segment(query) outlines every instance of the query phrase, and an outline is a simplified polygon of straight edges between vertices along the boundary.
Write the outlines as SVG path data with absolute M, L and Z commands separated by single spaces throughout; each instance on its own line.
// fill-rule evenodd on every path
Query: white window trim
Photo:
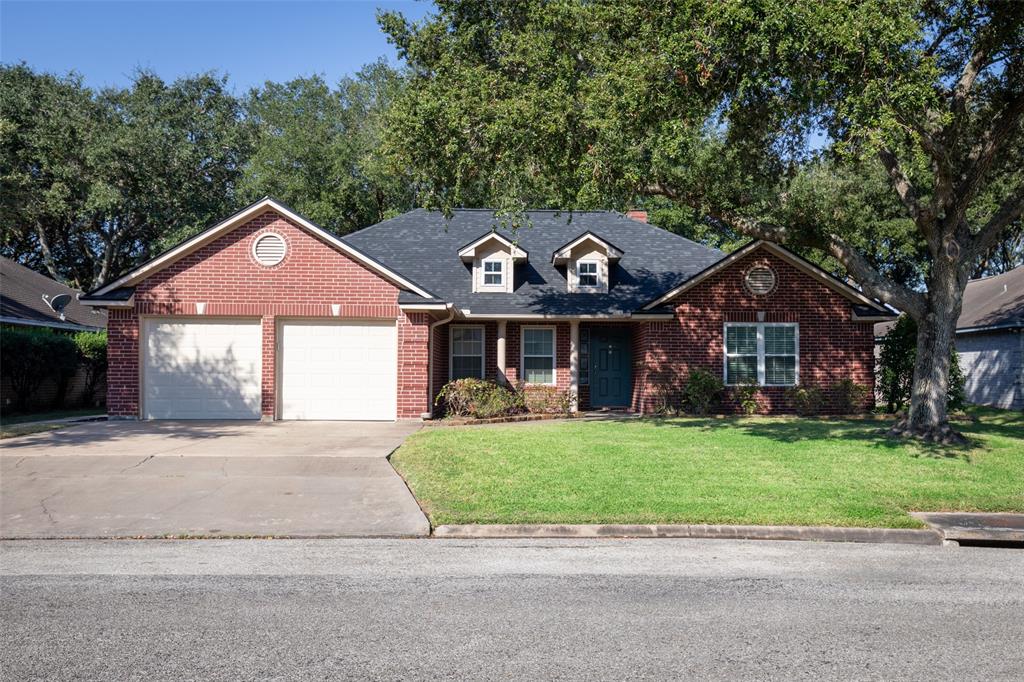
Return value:
M 598 289 L 602 287 L 601 276 L 601 266 L 600 261 L 592 259 L 587 259 L 585 260 L 578 260 L 576 263 L 576 287 L 579 289 Z M 595 283 L 591 285 L 583 285 L 580 278 L 580 266 L 585 264 L 591 264 L 595 266 L 595 272 L 593 273 L 595 277 Z
M 796 386 L 800 384 L 800 346 L 799 323 L 732 322 L 726 322 L 723 329 L 723 382 L 728 386 L 740 385 L 728 382 L 728 360 L 730 356 L 727 349 L 727 329 L 731 327 L 757 327 L 757 381 L 759 386 L 766 387 L 785 387 Z M 793 384 L 766 384 L 766 376 L 765 327 L 790 327 L 794 328 L 795 371 Z M 741 354 L 733 353 L 732 357 L 747 356 L 752 354 Z
M 486 379 L 486 330 L 484 325 L 449 325 L 449 329 L 448 380 L 453 381 L 453 365 L 454 351 L 453 337 L 455 329 L 477 329 L 481 331 L 480 379 Z M 462 357 L 473 357 L 471 356 L 459 356 Z
M 497 257 L 490 257 L 481 260 L 480 269 L 481 267 L 481 282 L 480 286 L 483 288 L 505 289 L 506 285 L 506 259 Z M 489 263 L 498 263 L 502 266 L 500 273 L 489 273 L 492 274 L 500 274 L 500 283 L 489 283 L 486 281 L 487 277 L 486 265 Z
M 525 385 L 548 386 L 552 386 L 557 385 L 557 327 L 553 326 L 525 325 L 520 326 L 520 377 Z M 524 331 L 528 329 L 535 330 L 550 330 L 552 333 L 552 352 L 551 356 L 552 362 L 552 382 L 526 382 L 525 359 L 525 335 Z M 529 357 L 546 357 L 538 355 Z

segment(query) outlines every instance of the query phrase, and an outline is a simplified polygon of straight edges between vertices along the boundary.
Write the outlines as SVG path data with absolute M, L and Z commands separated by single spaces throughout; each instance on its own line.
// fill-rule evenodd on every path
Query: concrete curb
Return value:
M 780 540 L 830 542 L 889 543 L 924 545 L 942 545 L 943 535 L 933 530 L 837 527 L 698 525 L 595 524 L 591 525 L 524 524 L 492 525 L 466 524 L 462 525 L 442 525 L 434 528 L 432 535 L 437 538 L 465 539 L 512 538 L 548 539 L 553 538 L 672 538 L 717 539 Z

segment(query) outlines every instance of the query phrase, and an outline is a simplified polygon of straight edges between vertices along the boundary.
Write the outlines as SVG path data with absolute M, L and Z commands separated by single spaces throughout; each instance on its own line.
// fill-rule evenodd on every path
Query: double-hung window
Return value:
M 484 270 L 483 273 L 484 280 L 483 284 L 486 286 L 504 286 L 504 261 L 500 260 L 484 260 L 483 265 Z
M 769 323 L 750 324 L 742 323 L 727 323 L 725 327 L 725 383 L 731 385 L 753 381 L 764 386 L 788 386 L 797 384 L 799 375 L 799 333 L 797 324 Z
M 465 378 L 484 378 L 484 329 L 480 326 L 450 326 L 450 346 L 449 376 L 450 380 Z
M 577 264 L 577 270 L 578 286 L 582 288 L 589 287 L 597 287 L 599 283 L 598 278 L 598 263 L 595 261 L 579 261 Z
M 521 332 L 522 342 L 522 356 L 523 378 L 527 384 L 555 384 L 555 329 L 550 327 L 523 327 Z

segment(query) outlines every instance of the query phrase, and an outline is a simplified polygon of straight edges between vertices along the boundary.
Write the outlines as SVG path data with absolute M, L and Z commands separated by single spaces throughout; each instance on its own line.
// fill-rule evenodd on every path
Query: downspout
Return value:
M 449 311 L 447 317 L 430 323 L 428 331 L 428 410 L 425 414 L 426 418 L 433 419 L 434 415 L 434 355 L 433 351 L 434 339 L 434 330 L 441 325 L 446 324 L 453 320 L 456 312 L 453 304 L 446 303 L 446 307 Z

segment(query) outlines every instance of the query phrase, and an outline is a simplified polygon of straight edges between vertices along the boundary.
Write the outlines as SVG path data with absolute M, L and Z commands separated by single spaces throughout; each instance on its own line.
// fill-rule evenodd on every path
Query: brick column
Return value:
M 262 354 L 261 397 L 261 413 L 263 421 L 270 421 L 276 419 L 276 371 L 275 350 L 277 342 L 276 335 L 276 318 L 272 315 L 264 315 L 262 319 Z

